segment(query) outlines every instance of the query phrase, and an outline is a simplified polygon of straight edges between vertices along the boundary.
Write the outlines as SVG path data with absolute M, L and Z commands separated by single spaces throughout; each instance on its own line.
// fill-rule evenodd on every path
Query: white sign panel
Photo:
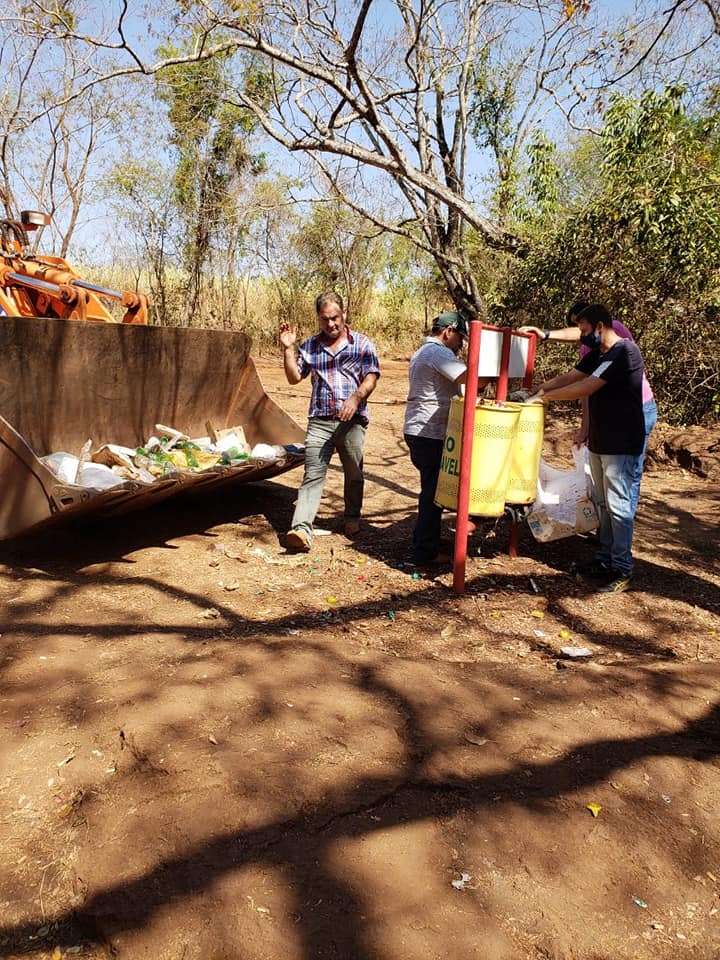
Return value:
M 480 352 L 478 370 L 478 376 L 494 378 L 499 376 L 502 350 L 503 334 L 498 331 L 487 329 L 482 329 L 480 341 Z M 527 337 L 512 335 L 509 362 L 509 378 L 523 378 L 526 373 L 529 341 Z

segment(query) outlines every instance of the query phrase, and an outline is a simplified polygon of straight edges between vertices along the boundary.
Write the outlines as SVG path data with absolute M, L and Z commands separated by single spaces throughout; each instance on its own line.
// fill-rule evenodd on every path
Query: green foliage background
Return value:
M 531 251 L 526 260 L 510 264 L 508 282 L 492 310 L 497 318 L 541 325 L 563 325 L 566 306 L 575 299 L 606 303 L 615 317 L 631 329 L 639 344 L 664 418 L 673 422 L 704 422 L 720 415 L 720 204 L 720 117 L 711 110 L 691 117 L 683 108 L 684 90 L 674 87 L 661 94 L 646 93 L 638 98 L 615 94 L 606 113 L 603 133 L 598 144 L 578 143 L 563 174 L 564 187 L 558 195 L 569 199 L 549 212 L 538 204 L 534 218 L 525 216 Z M 544 350 L 544 367 L 554 362 Z M 546 175 L 557 177 L 558 165 Z

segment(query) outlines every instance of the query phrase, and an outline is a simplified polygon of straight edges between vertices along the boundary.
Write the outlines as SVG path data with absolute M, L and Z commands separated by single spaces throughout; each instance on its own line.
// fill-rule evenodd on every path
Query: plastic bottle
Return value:
M 193 451 L 199 451 L 200 447 L 188 440 L 177 442 L 177 447 L 184 452 L 188 465 L 188 467 L 196 469 L 200 467 Z
M 240 462 L 248 459 L 248 455 L 244 450 L 240 450 L 236 445 L 223 452 L 221 458 L 221 462 L 224 464 L 230 464 Z

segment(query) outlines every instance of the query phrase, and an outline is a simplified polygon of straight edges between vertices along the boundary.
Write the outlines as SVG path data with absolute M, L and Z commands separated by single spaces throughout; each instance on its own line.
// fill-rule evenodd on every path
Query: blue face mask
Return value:
M 580 343 L 590 349 L 594 349 L 600 346 L 601 342 L 601 337 L 597 333 L 594 332 L 580 336 Z

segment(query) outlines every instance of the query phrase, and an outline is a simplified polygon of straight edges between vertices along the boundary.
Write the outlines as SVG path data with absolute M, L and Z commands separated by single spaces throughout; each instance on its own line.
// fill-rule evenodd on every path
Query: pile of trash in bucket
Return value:
M 63 483 L 101 490 L 107 490 L 129 481 L 152 483 L 160 479 L 176 478 L 188 473 L 223 472 L 229 468 L 255 465 L 259 462 L 282 461 L 290 455 L 303 454 L 304 447 L 296 444 L 284 445 L 258 443 L 251 447 L 246 441 L 243 427 L 239 426 L 217 431 L 208 423 L 208 436 L 193 438 L 173 428 L 159 424 L 155 425 L 156 434 L 148 438 L 142 447 L 133 448 L 111 443 L 103 444 L 93 451 L 91 439 L 85 443 L 79 456 L 60 451 L 39 458 L 49 471 Z

